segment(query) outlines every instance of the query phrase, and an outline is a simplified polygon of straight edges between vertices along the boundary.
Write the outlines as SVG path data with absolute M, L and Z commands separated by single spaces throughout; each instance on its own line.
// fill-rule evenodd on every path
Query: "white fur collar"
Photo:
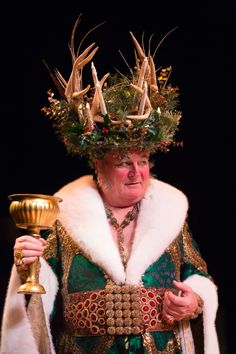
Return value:
M 119 283 L 138 284 L 145 271 L 154 261 L 158 259 L 174 238 L 178 235 L 185 220 L 188 207 L 188 202 L 186 196 L 180 191 L 174 187 L 161 181 L 151 178 L 149 187 L 141 203 L 133 245 L 130 257 L 125 271 L 120 258 L 118 250 L 113 240 L 107 220 L 102 199 L 91 176 L 84 176 L 66 185 L 55 194 L 64 200 L 60 204 L 61 213 L 59 218 L 62 223 L 75 242 L 86 252 L 93 261 L 107 272 L 115 282 Z

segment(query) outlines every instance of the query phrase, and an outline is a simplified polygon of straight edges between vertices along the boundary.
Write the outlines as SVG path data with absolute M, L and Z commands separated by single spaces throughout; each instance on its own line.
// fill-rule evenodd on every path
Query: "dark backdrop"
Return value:
M 174 185 L 188 195 L 190 205 L 189 214 L 190 226 L 219 290 L 219 308 L 217 325 L 222 353 L 234 354 L 231 348 L 234 316 L 233 299 L 233 285 L 236 279 L 233 264 L 234 251 L 233 238 L 233 171 L 235 146 L 233 140 L 235 114 L 232 91 L 234 86 L 232 57 L 233 29 L 231 18 L 234 6 L 228 2 L 216 3 L 212 1 L 197 2 L 169 1 L 153 1 L 140 4 L 133 2 L 88 2 L 83 3 L 68 1 L 64 3 L 36 1 L 26 5 L 16 5 L 9 3 L 1 16 L 2 95 L 1 100 L 1 156 L 0 225 L 1 313 L 12 262 L 12 247 L 18 232 L 9 216 L 7 195 L 14 193 L 35 193 L 52 194 L 64 184 L 90 171 L 85 161 L 67 155 L 63 146 L 57 140 L 49 121 L 44 117 L 40 110 L 47 102 L 47 90 L 54 87 L 42 62 L 43 57 L 51 68 L 58 68 L 67 80 L 71 69 L 71 61 L 68 45 L 73 24 L 78 15 L 83 12 L 82 21 L 78 31 L 78 42 L 88 30 L 99 23 L 106 21 L 104 25 L 87 37 L 84 47 L 94 41 L 100 47 L 94 59 L 99 77 L 109 71 L 114 73 L 114 66 L 124 73 L 127 69 L 118 51 L 119 49 L 133 66 L 133 45 L 129 35 L 130 29 L 139 40 L 144 32 L 145 43 L 153 33 L 152 50 L 167 32 L 176 26 L 179 27 L 163 43 L 156 56 L 157 66 L 173 65 L 171 82 L 179 86 L 181 93 L 181 106 L 183 116 L 178 137 L 184 141 L 183 148 L 174 149 L 167 154 L 160 154 L 155 157 L 154 173 L 161 179 Z

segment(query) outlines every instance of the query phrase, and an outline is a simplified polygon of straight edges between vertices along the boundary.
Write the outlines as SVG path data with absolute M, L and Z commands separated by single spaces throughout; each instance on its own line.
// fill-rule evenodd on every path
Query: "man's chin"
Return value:
M 129 188 L 128 191 L 126 189 L 126 194 L 127 200 L 128 200 L 132 203 L 130 204 L 134 204 L 142 199 L 144 195 L 143 189 L 142 189 L 139 187 L 131 187 L 133 188 Z

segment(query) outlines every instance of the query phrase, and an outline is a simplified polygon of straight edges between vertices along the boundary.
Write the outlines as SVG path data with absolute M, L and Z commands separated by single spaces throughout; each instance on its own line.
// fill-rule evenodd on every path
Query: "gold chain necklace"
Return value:
M 124 220 L 119 225 L 117 220 L 114 216 L 112 210 L 105 203 L 105 209 L 107 217 L 111 225 L 116 229 L 117 233 L 118 242 L 119 250 L 121 258 L 123 264 L 126 265 L 127 261 L 127 257 L 125 256 L 124 241 L 124 236 L 123 229 L 130 224 L 130 222 L 136 218 L 139 210 L 139 203 L 136 203 L 133 207 L 131 211 L 128 212 L 125 216 Z

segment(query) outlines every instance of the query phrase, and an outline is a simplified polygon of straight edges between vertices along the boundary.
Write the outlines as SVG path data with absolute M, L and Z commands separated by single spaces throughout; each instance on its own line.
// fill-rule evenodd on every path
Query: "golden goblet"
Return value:
M 12 217 L 17 227 L 23 229 L 27 229 L 27 234 L 38 239 L 40 238 L 40 230 L 51 229 L 59 213 L 59 205 L 58 203 L 62 201 L 62 199 L 54 196 L 38 194 L 14 194 L 7 196 L 11 202 L 9 210 Z M 17 292 L 23 294 L 45 294 L 46 292 L 43 286 L 38 283 L 37 274 L 37 268 L 39 260 L 37 260 L 29 266 L 29 275 L 25 283 L 20 286 Z

